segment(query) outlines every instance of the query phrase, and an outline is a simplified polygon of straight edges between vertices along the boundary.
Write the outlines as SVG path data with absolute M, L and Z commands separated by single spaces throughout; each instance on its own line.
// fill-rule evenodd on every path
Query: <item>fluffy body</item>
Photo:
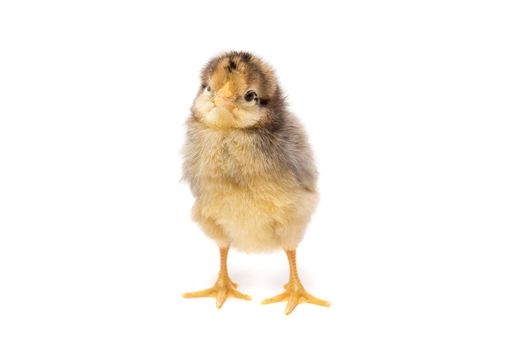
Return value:
M 195 100 L 191 116 L 187 122 L 187 140 L 184 149 L 184 178 L 189 182 L 195 201 L 192 211 L 192 217 L 209 237 L 215 240 L 220 247 L 232 246 L 244 252 L 260 252 L 283 248 L 287 250 L 296 249 L 303 237 L 307 225 L 319 201 L 316 186 L 317 174 L 311 151 L 304 132 L 298 120 L 286 110 L 285 104 L 272 70 L 258 58 L 245 53 L 232 52 L 215 58 L 203 69 L 202 86 Z M 241 97 L 250 89 L 257 91 L 257 103 L 246 103 Z M 226 89 L 229 96 L 227 108 L 220 104 L 222 97 L 221 93 L 210 94 L 209 90 L 222 92 Z

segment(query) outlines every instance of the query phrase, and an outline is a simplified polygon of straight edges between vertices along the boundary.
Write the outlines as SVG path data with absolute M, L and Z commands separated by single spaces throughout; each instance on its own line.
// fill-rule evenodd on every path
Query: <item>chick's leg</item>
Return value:
M 239 299 L 250 300 L 251 297 L 236 290 L 237 284 L 232 281 L 231 280 L 228 274 L 227 267 L 227 257 L 229 249 L 228 247 L 224 248 L 220 248 L 220 269 L 218 278 L 214 286 L 210 288 L 201 291 L 188 293 L 184 293 L 182 297 L 187 298 L 214 297 L 216 298 L 216 304 L 217 308 L 221 308 L 227 298 L 231 296 Z
M 317 298 L 308 293 L 303 286 L 298 275 L 296 263 L 296 250 L 287 250 L 286 252 L 290 268 L 290 275 L 289 282 L 284 287 L 286 291 L 274 297 L 265 300 L 261 303 L 266 304 L 287 301 L 287 305 L 285 311 L 286 315 L 290 314 L 299 303 L 309 303 L 326 307 L 331 306 L 329 302 Z

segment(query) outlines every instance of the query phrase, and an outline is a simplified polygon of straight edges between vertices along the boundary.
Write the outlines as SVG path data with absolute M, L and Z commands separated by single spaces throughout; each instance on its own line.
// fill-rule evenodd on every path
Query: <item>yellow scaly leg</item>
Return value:
M 308 293 L 302 285 L 298 275 L 296 263 L 296 250 L 291 250 L 289 251 L 285 251 L 287 255 L 290 267 L 290 275 L 289 282 L 284 287 L 286 291 L 274 297 L 262 301 L 262 304 L 267 304 L 285 301 L 288 302 L 284 312 L 287 315 L 293 311 L 298 304 L 303 303 L 309 303 L 326 307 L 331 306 L 329 302 L 317 298 Z
M 231 280 L 228 274 L 227 267 L 227 257 L 229 249 L 228 247 L 226 248 L 220 248 L 220 269 L 218 278 L 214 286 L 210 288 L 201 291 L 188 293 L 183 293 L 183 298 L 216 297 L 216 304 L 217 308 L 221 308 L 225 301 L 229 297 L 233 297 L 246 300 L 251 300 L 251 297 L 236 290 L 237 284 L 232 281 Z

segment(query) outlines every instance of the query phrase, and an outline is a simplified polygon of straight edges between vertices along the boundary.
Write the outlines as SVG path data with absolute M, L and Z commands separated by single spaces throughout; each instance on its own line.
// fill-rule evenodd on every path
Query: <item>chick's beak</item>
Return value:
M 215 105 L 218 106 L 223 107 L 231 111 L 235 108 L 235 104 L 233 102 L 233 96 L 234 96 L 231 82 L 229 80 L 227 83 L 216 92 L 216 95 L 214 101 Z

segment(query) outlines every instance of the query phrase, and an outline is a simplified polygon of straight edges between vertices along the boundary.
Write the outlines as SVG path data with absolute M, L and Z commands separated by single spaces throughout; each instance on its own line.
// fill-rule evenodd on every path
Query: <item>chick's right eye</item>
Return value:
M 257 95 L 254 91 L 250 90 L 245 94 L 244 99 L 248 102 L 250 102 L 254 100 L 255 99 L 257 99 Z

